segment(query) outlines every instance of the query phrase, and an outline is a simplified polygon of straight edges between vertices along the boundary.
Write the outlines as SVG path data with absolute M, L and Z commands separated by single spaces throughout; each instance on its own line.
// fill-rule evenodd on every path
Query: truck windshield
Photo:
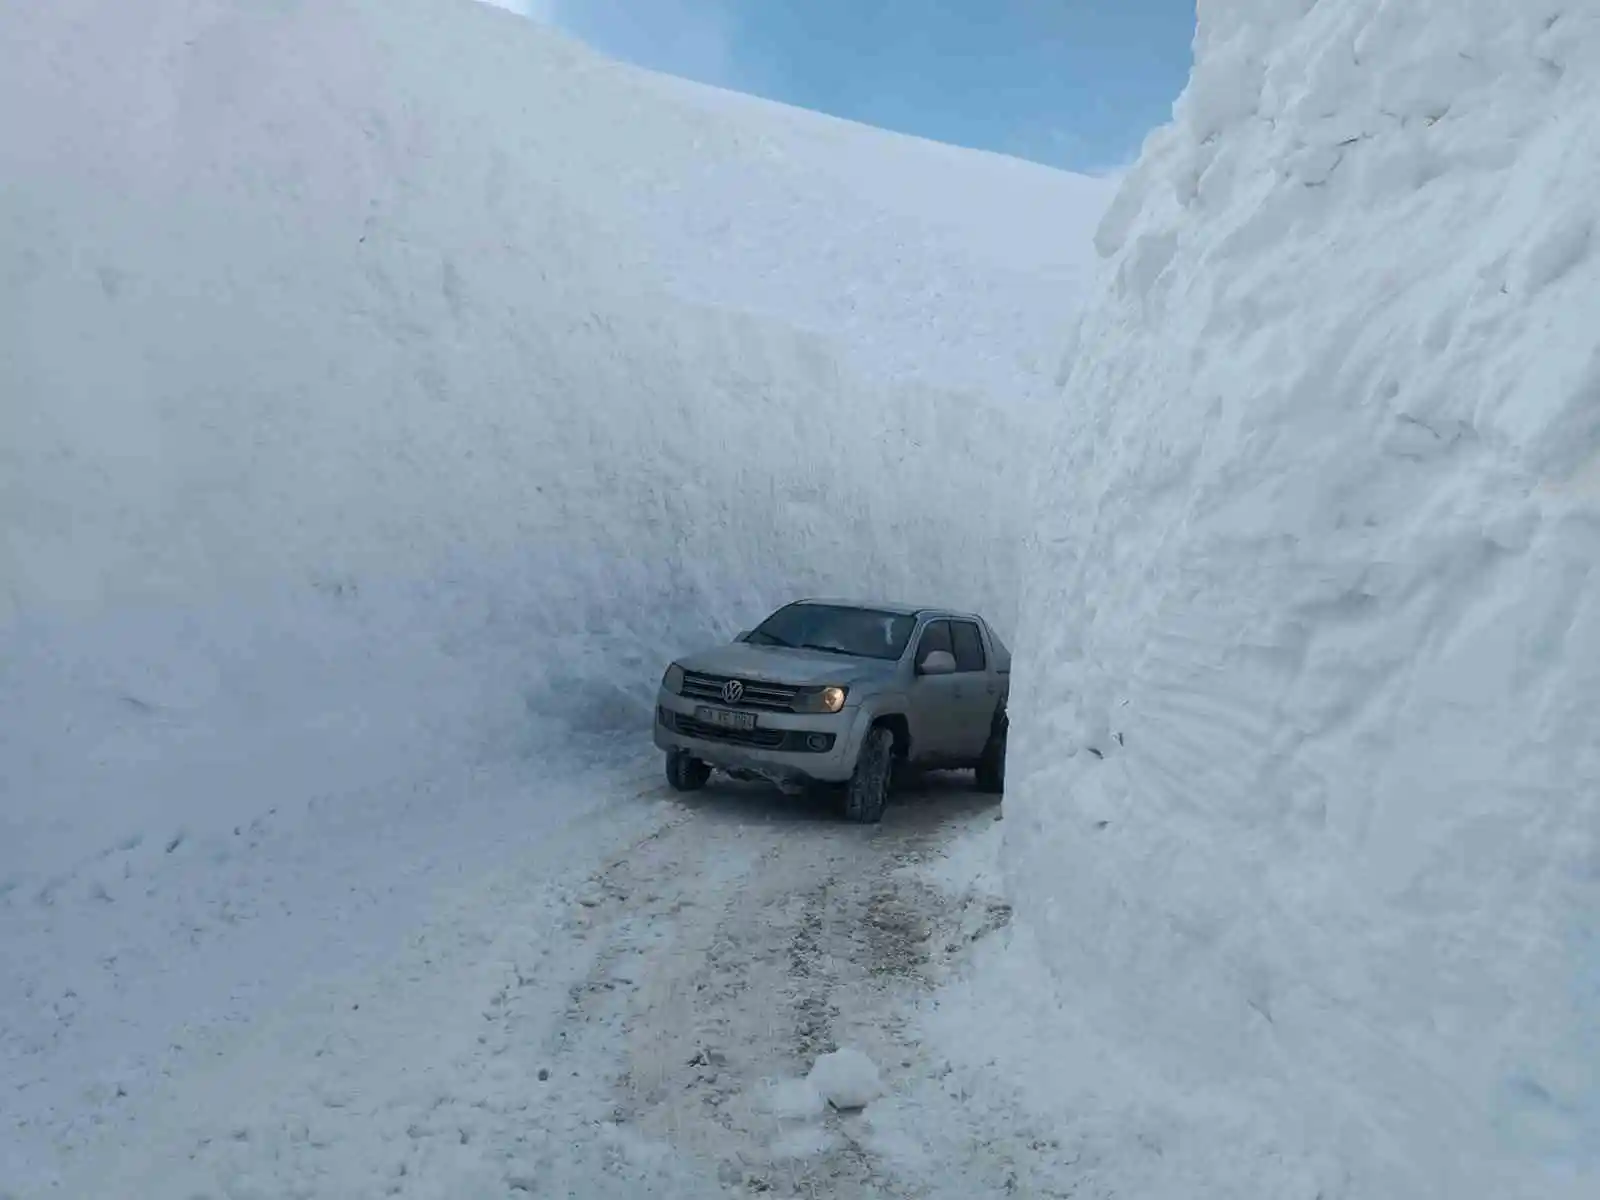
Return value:
M 852 656 L 896 661 L 902 654 L 916 624 L 914 616 L 863 608 L 797 602 L 781 608 L 761 623 L 746 639 L 750 644 L 822 650 Z

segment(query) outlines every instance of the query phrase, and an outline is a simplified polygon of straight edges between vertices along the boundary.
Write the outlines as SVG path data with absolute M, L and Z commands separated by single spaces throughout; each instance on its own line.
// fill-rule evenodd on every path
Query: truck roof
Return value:
M 979 619 L 977 614 L 937 605 L 921 605 L 853 599 L 808 597 L 795 602 L 839 607 L 868 609 L 900 615 L 917 616 L 932 614 Z

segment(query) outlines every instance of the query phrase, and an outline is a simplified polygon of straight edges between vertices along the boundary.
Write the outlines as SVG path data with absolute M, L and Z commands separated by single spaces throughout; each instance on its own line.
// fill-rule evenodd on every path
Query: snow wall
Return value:
M 1170 125 L 1152 136 L 1097 233 L 1106 268 L 1070 351 L 1025 570 L 1006 855 L 1024 932 L 1049 963 L 1069 1005 L 1169 1088 L 1164 1149 L 1188 1196 L 1541 1197 L 1600 1195 L 1600 235 L 1600 5 L 1591 0 L 1200 0 L 1195 72 Z
M 533 781 L 552 738 L 648 747 L 649 700 L 667 656 L 736 631 L 782 600 L 813 591 L 947 597 L 1014 617 L 1017 501 L 1005 488 L 1062 332 L 1108 184 L 861 128 L 625 68 L 513 15 L 460 0 L 164 0 L 159 4 L 3 2 L 0 24 L 0 718 L 0 893 L 44 898 L 94 853 L 139 835 L 226 828 L 265 808 L 414 780 L 442 767 L 523 760 Z

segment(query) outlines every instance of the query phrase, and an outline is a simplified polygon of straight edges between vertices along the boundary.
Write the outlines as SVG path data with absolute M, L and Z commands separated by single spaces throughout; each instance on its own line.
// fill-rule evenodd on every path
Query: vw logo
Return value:
M 743 697 L 745 688 L 741 681 L 734 679 L 726 681 L 721 690 L 721 696 L 724 702 L 731 704 L 737 704 Z

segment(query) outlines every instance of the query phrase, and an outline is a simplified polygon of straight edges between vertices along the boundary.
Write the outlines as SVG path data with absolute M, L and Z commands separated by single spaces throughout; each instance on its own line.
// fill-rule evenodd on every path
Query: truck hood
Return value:
M 845 686 L 871 679 L 884 679 L 894 672 L 896 665 L 893 661 L 867 659 L 812 650 L 801 650 L 733 643 L 676 660 L 685 670 L 717 675 L 737 676 L 743 679 L 805 687 L 833 685 Z

